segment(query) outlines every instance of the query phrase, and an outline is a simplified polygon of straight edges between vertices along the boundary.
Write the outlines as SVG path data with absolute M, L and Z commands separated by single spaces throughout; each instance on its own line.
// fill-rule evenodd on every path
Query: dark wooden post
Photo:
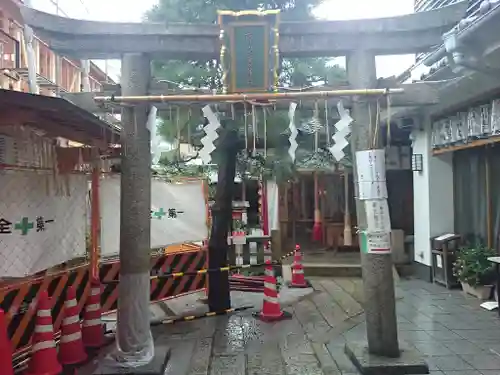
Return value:
M 214 204 L 212 208 L 212 226 L 208 249 L 209 259 L 209 268 L 212 269 L 226 267 L 228 263 L 228 247 L 227 238 L 232 216 L 232 205 L 234 185 L 234 181 L 236 170 L 236 157 L 239 150 L 239 145 L 237 132 L 223 129 L 217 147 L 217 153 L 219 153 L 218 164 L 218 180 Z M 208 303 L 210 311 L 219 311 L 231 308 L 229 281 L 229 272 L 212 272 L 209 274 Z M 222 120 L 220 124 L 224 127 Z

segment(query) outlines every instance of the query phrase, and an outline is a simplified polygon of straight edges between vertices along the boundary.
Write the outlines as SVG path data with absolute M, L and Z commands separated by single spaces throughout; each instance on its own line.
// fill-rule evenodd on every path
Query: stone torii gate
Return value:
M 86 21 L 64 18 L 23 7 L 22 13 L 26 23 L 58 53 L 80 59 L 122 59 L 121 96 L 140 96 L 157 93 L 150 81 L 150 63 L 151 59 L 202 60 L 217 59 L 219 54 L 219 25 L 124 23 L 113 23 Z M 152 361 L 152 344 L 149 323 L 149 265 L 140 254 L 150 247 L 150 135 L 146 125 L 149 107 L 146 103 L 122 108 L 122 159 L 121 212 L 128 214 L 121 217 L 120 245 L 121 274 L 117 344 L 127 365 L 137 365 L 137 359 Z M 282 22 L 279 29 L 279 50 L 282 57 L 308 57 L 345 56 L 350 89 L 376 88 L 377 84 L 375 56 L 417 53 L 427 52 L 442 42 L 441 36 L 458 22 L 465 13 L 467 5 L 466 1 L 440 9 L 397 17 L 354 21 Z M 407 357 L 407 352 L 399 349 L 395 311 L 394 286 L 390 255 L 363 254 L 362 259 L 365 300 L 364 307 L 367 323 L 368 351 L 349 350 L 352 359 L 362 372 L 374 364 L 370 355 L 379 356 L 377 367 L 385 374 L 388 366 L 403 367 L 409 364 L 422 372 L 421 362 Z M 435 86 L 420 83 L 413 85 L 402 85 L 406 93 L 394 98 L 393 105 L 408 106 L 435 104 L 438 100 Z M 351 101 L 352 115 L 359 130 L 353 133 L 352 143 L 353 151 L 368 149 L 367 129 L 370 122 L 368 102 Z M 75 103 L 95 113 L 102 112 L 93 100 L 94 93 L 81 93 L 66 97 Z M 139 295 L 132 295 L 126 287 L 132 285 L 145 291 Z M 363 210 L 358 215 L 358 225 L 363 229 L 366 219 Z

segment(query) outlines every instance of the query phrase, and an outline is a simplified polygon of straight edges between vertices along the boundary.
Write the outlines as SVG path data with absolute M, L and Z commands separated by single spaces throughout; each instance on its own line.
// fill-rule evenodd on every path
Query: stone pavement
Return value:
M 343 352 L 345 342 L 363 341 L 365 337 L 364 317 L 361 305 L 363 298 L 360 279 L 339 278 L 335 279 L 313 279 L 314 291 L 306 292 L 299 298 L 290 299 L 285 309 L 293 313 L 293 319 L 271 324 L 264 323 L 254 319 L 249 311 L 234 315 L 208 318 L 155 328 L 154 334 L 159 340 L 169 344 L 172 349 L 172 356 L 166 374 L 173 375 L 351 375 L 358 374 Z M 449 291 L 442 287 L 416 280 L 402 280 L 396 290 L 400 340 L 420 351 L 429 364 L 432 375 L 500 375 L 500 321 L 496 311 L 491 312 L 481 309 L 477 299 L 465 296 L 459 291 Z M 243 303 L 246 297 L 241 296 L 232 299 L 235 305 Z M 261 296 L 257 298 L 256 306 L 260 307 Z

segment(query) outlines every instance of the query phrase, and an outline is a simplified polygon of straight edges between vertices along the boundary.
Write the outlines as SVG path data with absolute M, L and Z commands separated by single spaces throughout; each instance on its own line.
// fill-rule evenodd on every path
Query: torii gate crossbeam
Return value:
M 124 53 L 148 53 L 152 58 L 181 59 L 206 59 L 217 58 L 219 53 L 219 29 L 217 25 L 171 24 L 149 23 L 115 23 L 79 20 L 60 17 L 22 6 L 21 12 L 26 22 L 57 52 L 80 59 L 120 59 Z M 279 45 L 280 55 L 284 57 L 322 57 L 343 56 L 354 50 L 369 50 L 378 55 L 406 54 L 427 52 L 442 42 L 442 34 L 452 28 L 465 14 L 467 7 L 467 0 L 435 10 L 400 16 L 365 20 L 297 22 L 283 22 L 280 27 L 280 40 Z

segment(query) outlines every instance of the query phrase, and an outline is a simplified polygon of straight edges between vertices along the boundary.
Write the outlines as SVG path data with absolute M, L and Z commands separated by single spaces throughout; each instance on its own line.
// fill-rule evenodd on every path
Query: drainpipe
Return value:
M 81 82 L 82 88 L 81 86 L 81 91 L 85 92 L 89 92 L 91 91 L 90 86 L 90 77 L 89 79 L 90 71 L 90 60 L 81 60 Z
M 61 69 L 62 71 L 62 62 L 60 54 L 54 53 L 55 61 L 55 76 L 56 92 L 56 96 L 60 98 L 60 90 L 62 82 Z M 59 7 L 58 0 L 55 5 L 56 5 L 56 15 L 60 16 L 59 15 Z
M 36 79 L 36 58 L 34 49 L 33 45 L 34 35 L 33 30 L 30 26 L 25 24 L 24 33 L 24 38 L 26 47 L 28 68 L 28 81 L 30 93 L 34 94 L 38 94 L 39 92 Z M 31 0 L 25 0 L 24 4 L 28 7 L 32 7 Z
M 443 40 L 455 34 L 456 40 L 457 45 L 461 45 L 462 40 L 466 38 L 479 29 L 483 24 L 492 20 L 496 17 L 498 12 L 500 12 L 500 1 L 495 4 L 491 4 L 494 6 L 485 14 L 480 16 L 464 28 L 462 29 L 457 29 L 457 25 L 449 32 L 443 35 Z M 448 53 L 444 43 L 437 50 L 433 52 L 428 56 L 422 62 L 425 66 L 430 67 L 445 57 L 446 57 Z M 460 22 L 458 26 L 460 26 Z

